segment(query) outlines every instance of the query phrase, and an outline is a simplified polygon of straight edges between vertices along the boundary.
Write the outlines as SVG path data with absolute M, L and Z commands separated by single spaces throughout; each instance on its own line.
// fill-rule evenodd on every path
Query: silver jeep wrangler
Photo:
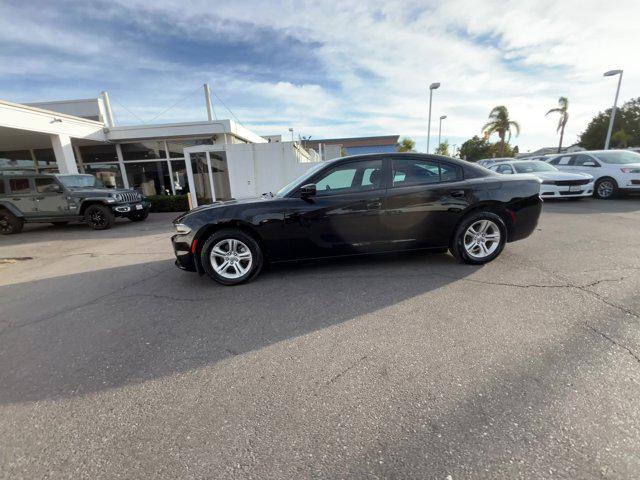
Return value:
M 95 176 L 84 174 L 39 174 L 32 172 L 0 172 L 0 234 L 17 233 L 21 231 L 25 222 L 51 223 L 55 225 L 63 225 L 75 221 L 83 221 L 96 230 L 109 229 L 114 223 L 116 217 L 125 217 L 133 221 L 144 221 L 148 215 L 150 203 L 135 190 L 106 188 Z

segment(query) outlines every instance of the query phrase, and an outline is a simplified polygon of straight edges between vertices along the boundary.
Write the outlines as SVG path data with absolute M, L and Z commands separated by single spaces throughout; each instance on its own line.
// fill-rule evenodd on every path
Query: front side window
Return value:
M 570 156 L 561 156 L 554 159 L 549 162 L 551 165 L 560 166 L 568 166 L 573 165 L 573 157 L 569 155 Z
M 317 196 L 330 195 L 375 190 L 382 187 L 382 159 L 372 160 L 353 162 L 337 166 L 315 181 Z
M 13 178 L 9 180 L 10 189 L 11 193 L 20 194 L 26 194 L 31 193 L 31 189 L 29 183 L 29 178 Z
M 589 156 L 584 154 L 580 154 L 575 156 L 575 160 L 574 165 L 577 166 L 595 167 L 599 166 L 595 160 Z
M 35 184 L 37 193 L 52 193 L 59 192 L 60 188 L 56 181 L 52 178 L 35 178 Z

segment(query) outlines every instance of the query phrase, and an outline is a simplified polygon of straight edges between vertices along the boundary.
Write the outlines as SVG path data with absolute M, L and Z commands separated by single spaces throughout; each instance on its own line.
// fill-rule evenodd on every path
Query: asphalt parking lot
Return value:
M 0 477 L 9 479 L 68 478 L 437 478 L 638 478 L 640 463 L 640 198 L 609 201 L 546 202 L 538 230 L 531 238 L 509 245 L 499 259 L 481 268 L 458 264 L 447 254 L 413 254 L 274 267 L 248 285 L 230 288 L 174 268 L 169 240 L 171 214 L 154 214 L 144 223 L 118 222 L 112 230 L 97 233 L 83 226 L 28 226 L 22 235 L 0 237 Z

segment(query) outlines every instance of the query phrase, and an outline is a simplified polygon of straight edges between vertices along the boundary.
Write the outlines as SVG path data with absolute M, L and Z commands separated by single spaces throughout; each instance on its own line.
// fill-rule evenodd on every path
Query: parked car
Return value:
M 572 173 L 562 172 L 550 164 L 541 161 L 533 160 L 513 160 L 515 161 L 501 163 L 490 166 L 489 169 L 500 174 L 532 174 L 539 178 L 543 181 L 540 190 L 540 195 L 544 198 L 575 198 L 588 197 L 593 195 L 594 187 L 594 179 L 590 174 L 580 173 Z
M 133 221 L 144 221 L 148 215 L 150 203 L 134 190 L 122 189 L 110 189 L 103 186 L 101 182 L 92 175 L 80 174 L 39 174 L 32 172 L 1 172 L 0 177 L 0 233 L 5 234 L 17 233 L 22 230 L 24 223 L 50 223 L 59 226 L 75 221 L 83 221 L 96 230 L 109 229 L 113 224 L 116 217 L 125 217 Z
M 510 157 L 502 157 L 500 158 L 491 158 L 478 160 L 476 163 L 481 166 L 485 167 L 486 168 L 497 163 L 514 160 L 514 158 Z
M 604 150 L 600 151 L 586 151 L 570 154 L 561 154 L 553 157 L 547 162 L 564 172 L 577 173 L 587 173 L 593 176 L 595 180 L 594 197 L 604 199 L 610 199 L 623 192 L 640 192 L 640 154 L 625 150 Z
M 540 181 L 534 176 L 501 176 L 465 161 L 434 155 L 410 154 L 380 154 L 347 157 L 321 163 L 277 192 L 255 199 L 218 202 L 196 208 L 174 220 L 175 234 L 172 238 L 177 267 L 207 275 L 221 284 L 231 285 L 250 280 L 258 274 L 265 262 L 280 262 L 304 259 L 423 249 L 442 252 L 449 251 L 462 262 L 476 264 L 488 263 L 499 255 L 506 243 L 527 237 L 534 231 L 541 210 Z

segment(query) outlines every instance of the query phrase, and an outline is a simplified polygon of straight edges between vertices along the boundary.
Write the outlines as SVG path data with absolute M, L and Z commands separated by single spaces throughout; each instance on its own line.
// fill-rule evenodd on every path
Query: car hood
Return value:
M 544 180 L 551 180 L 555 181 L 568 180 L 576 180 L 593 179 L 592 175 L 584 173 L 575 173 L 561 172 L 536 172 L 531 174 L 536 176 Z
M 192 209 L 177 218 L 172 222 L 178 223 L 187 216 L 196 213 L 210 210 L 221 209 L 231 206 L 240 205 L 246 205 L 264 203 L 270 202 L 277 199 L 277 197 L 266 194 L 260 197 L 257 197 L 241 199 L 236 199 L 224 201 L 217 201 L 209 204 L 201 205 Z
M 120 194 L 127 193 L 131 193 L 139 195 L 137 191 L 130 189 L 107 188 L 97 187 L 93 187 L 89 188 L 68 188 L 69 191 L 75 195 L 86 196 L 98 196 L 102 197 L 120 193 Z

